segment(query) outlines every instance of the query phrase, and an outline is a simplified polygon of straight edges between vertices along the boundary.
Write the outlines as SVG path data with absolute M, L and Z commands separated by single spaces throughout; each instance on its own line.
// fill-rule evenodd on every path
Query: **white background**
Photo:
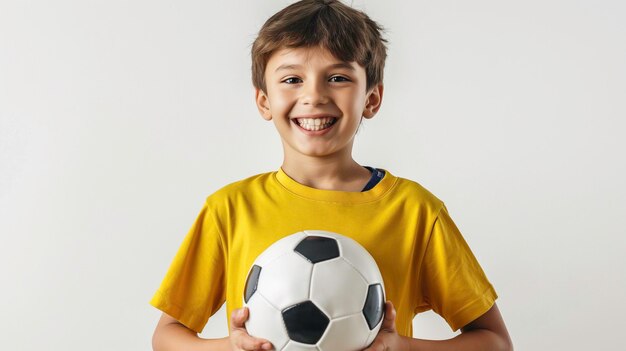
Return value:
M 249 49 L 263 21 L 292 1 L 16 1 L 0 0 L 0 18 L 0 345 L 7 350 L 149 350 L 151 336 L 160 313 L 148 303 L 208 194 L 229 183 L 255 174 L 276 170 L 282 162 L 282 148 L 272 123 L 263 121 L 253 103 Z M 498 303 L 518 350 L 613 350 L 622 346 L 626 288 L 626 195 L 625 128 L 626 106 L 626 4 L 621 1 L 598 0 L 456 1 L 370 1 L 353 3 L 386 28 L 389 46 L 383 106 L 379 114 L 364 125 L 355 142 L 355 159 L 362 164 L 388 169 L 395 175 L 416 180 L 444 201 L 499 294 Z M 440 317 L 428 312 L 415 318 L 415 337 L 439 339 L 454 336 Z M 226 336 L 226 318 L 223 310 L 211 319 L 202 336 Z

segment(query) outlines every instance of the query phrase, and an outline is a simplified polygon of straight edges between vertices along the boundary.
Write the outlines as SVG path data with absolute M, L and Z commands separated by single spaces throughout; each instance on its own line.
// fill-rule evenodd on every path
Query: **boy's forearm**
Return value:
M 408 351 L 496 351 L 512 351 L 513 348 L 509 341 L 504 338 L 500 335 L 490 330 L 484 329 L 477 329 L 465 332 L 451 339 L 445 340 L 426 340 L 407 337 Z
M 217 339 L 205 339 L 201 338 L 194 332 L 179 324 L 172 323 L 161 327 L 153 336 L 152 345 L 154 351 L 231 351 L 231 349 L 228 337 Z

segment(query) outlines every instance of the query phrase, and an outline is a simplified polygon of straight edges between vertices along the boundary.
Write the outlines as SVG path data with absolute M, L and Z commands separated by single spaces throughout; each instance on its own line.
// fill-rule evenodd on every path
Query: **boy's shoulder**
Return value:
M 418 202 L 422 205 L 425 205 L 432 208 L 432 210 L 436 211 L 442 207 L 444 203 L 427 188 L 417 181 L 410 179 L 401 177 L 397 177 L 396 191 L 392 195 L 403 200 L 411 202 Z
M 263 189 L 271 178 L 275 172 L 264 172 L 247 177 L 230 183 L 223 186 L 211 194 L 206 197 L 207 203 L 222 203 L 230 199 L 252 195 L 256 189 Z

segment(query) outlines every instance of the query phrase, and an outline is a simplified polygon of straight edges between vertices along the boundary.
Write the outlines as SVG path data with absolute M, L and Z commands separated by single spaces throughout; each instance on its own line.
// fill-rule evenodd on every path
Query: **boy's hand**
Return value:
M 247 307 L 234 310 L 231 316 L 231 329 L 229 337 L 230 344 L 233 351 L 265 351 L 273 349 L 272 344 L 267 340 L 253 337 L 249 335 L 245 327 L 245 321 L 248 319 L 249 311 Z
M 385 313 L 383 322 L 378 334 L 370 346 L 363 351 L 409 351 L 407 340 L 397 333 L 395 324 L 396 312 L 394 307 L 391 301 L 387 301 L 385 304 Z

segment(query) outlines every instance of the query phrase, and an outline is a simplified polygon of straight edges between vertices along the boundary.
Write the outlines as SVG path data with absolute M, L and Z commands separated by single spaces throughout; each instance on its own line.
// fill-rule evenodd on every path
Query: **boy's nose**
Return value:
M 329 98 L 328 97 L 326 89 L 321 85 L 324 83 L 318 83 L 312 82 L 305 86 L 303 90 L 302 103 L 306 105 L 315 105 L 324 104 L 328 103 Z

